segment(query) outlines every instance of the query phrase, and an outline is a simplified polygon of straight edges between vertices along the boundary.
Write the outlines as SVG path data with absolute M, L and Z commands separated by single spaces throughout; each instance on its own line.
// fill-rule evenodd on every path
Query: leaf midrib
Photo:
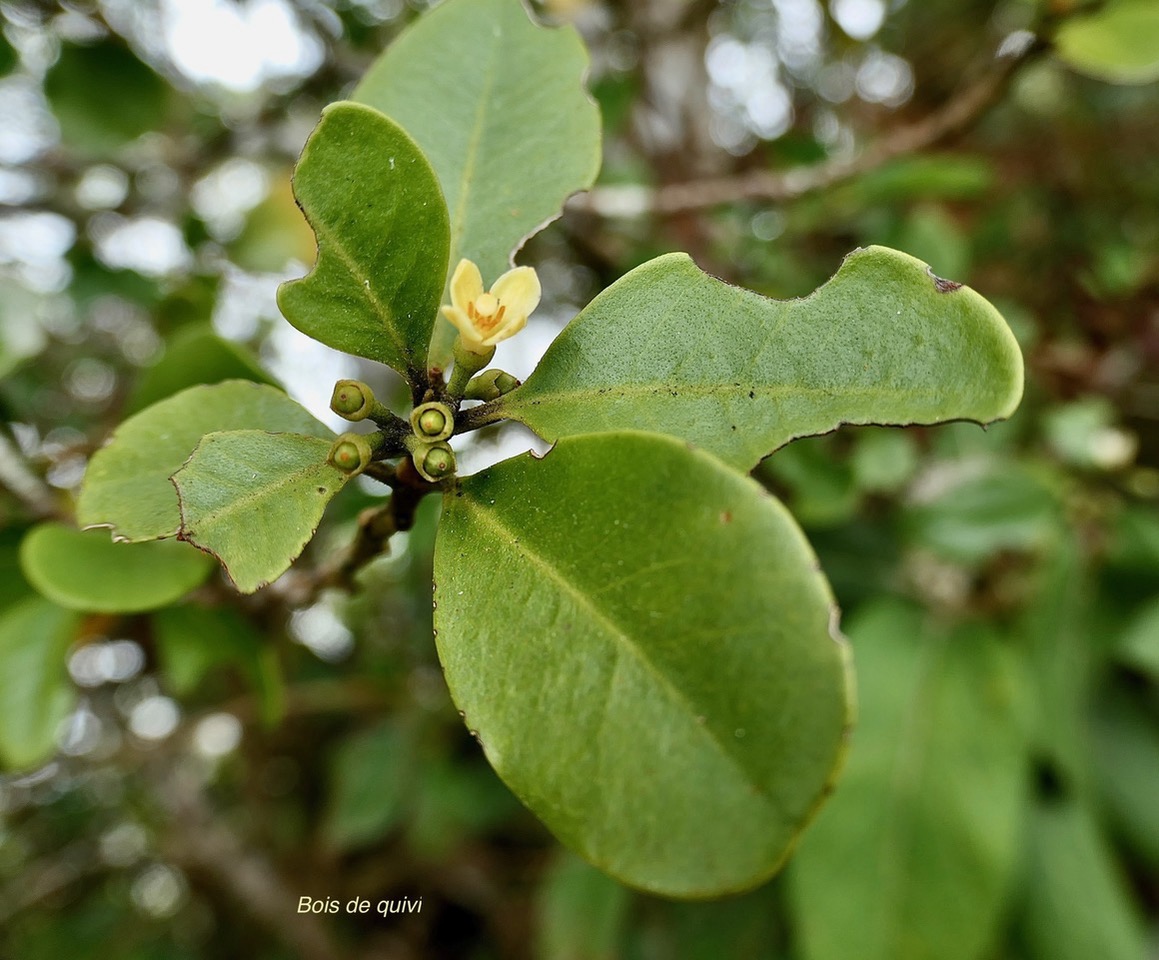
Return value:
M 684 694 L 644 653 L 627 632 L 616 623 L 610 615 L 595 605 L 590 598 L 575 587 L 554 564 L 528 546 L 526 538 L 516 538 L 512 530 L 482 504 L 465 496 L 455 502 L 474 508 L 478 517 L 510 543 L 518 543 L 520 553 L 540 569 L 574 599 L 655 678 L 658 686 L 668 692 L 670 699 L 684 708 L 688 716 L 697 716 L 700 712 L 694 709 Z M 734 754 L 708 724 L 692 723 L 693 728 L 702 731 L 705 738 L 739 773 L 744 784 L 754 789 L 778 819 L 785 820 L 782 809 L 765 786 L 750 775 L 741 758 Z

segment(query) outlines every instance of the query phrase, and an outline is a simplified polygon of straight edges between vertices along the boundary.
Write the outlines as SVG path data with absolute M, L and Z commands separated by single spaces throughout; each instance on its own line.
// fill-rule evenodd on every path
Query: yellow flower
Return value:
M 529 315 L 540 302 L 541 288 L 536 272 L 531 267 L 517 267 L 505 273 L 495 281 L 489 292 L 485 292 L 480 271 L 472 261 L 463 258 L 457 266 L 450 282 L 451 305 L 442 307 L 443 313 L 458 330 L 464 347 L 473 353 L 487 355 L 495 345 L 519 332 L 525 325 Z

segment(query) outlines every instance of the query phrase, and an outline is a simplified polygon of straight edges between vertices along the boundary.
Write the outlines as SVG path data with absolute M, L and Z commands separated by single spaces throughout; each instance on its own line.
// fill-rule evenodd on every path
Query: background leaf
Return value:
M 262 383 L 281 389 L 281 385 L 266 371 L 249 351 L 237 344 L 219 337 L 208 324 L 191 324 L 170 338 L 160 360 L 143 371 L 126 405 L 126 412 L 130 414 L 138 412 L 182 390 L 201 384 L 213 384 L 232 379 Z
M 57 727 L 67 714 L 74 697 L 66 666 L 66 654 L 78 628 L 79 616 L 39 597 L 30 597 L 0 614 L 0 760 L 6 766 L 17 768 L 31 767 L 47 758 L 52 753 Z
M 851 253 L 831 280 L 803 301 L 774 301 L 725 284 L 701 272 L 685 254 L 659 257 L 623 277 L 600 295 L 559 335 L 525 385 L 500 400 L 501 414 L 522 421 L 548 440 L 578 433 L 633 428 L 672 434 L 702 446 L 738 468 L 749 470 L 764 456 L 796 437 L 828 432 L 843 423 L 908 424 L 964 419 L 986 422 L 1011 415 L 1022 394 L 1022 360 L 1017 344 L 996 309 L 969 288 L 945 289 L 922 262 L 891 249 L 873 247 Z
M 113 150 L 162 124 L 169 105 L 169 89 L 165 81 L 121 43 L 106 39 L 90 45 L 62 44 L 59 56 L 45 77 L 45 91 L 64 138 L 71 147 L 85 153 L 102 154 Z
M 252 593 L 284 572 L 312 537 L 328 502 L 344 485 L 349 476 L 327 462 L 330 441 L 315 437 L 246 430 L 210 434 L 203 438 L 185 465 L 173 475 L 182 510 L 181 538 L 219 557 L 240 592 Z
M 834 774 L 849 717 L 843 649 L 831 633 L 832 599 L 806 542 L 784 509 L 749 480 L 671 438 L 630 432 L 562 440 L 544 459 L 518 457 L 467 479 L 446 495 L 435 556 L 437 645 L 452 695 L 501 778 L 562 840 L 602 869 L 633 885 L 675 896 L 706 896 L 751 887 L 774 873 Z
M 1146 83 L 1159 79 L 1159 6 L 1151 0 L 1111 0 L 1088 15 L 1069 19 L 1061 25 L 1055 37 L 1055 50 L 1058 56 L 1071 67 L 1100 79 L 1115 83 Z
M 254 624 L 232 608 L 207 608 L 190 603 L 164 608 L 153 615 L 152 622 L 160 668 L 167 684 L 175 695 L 189 697 L 212 672 L 224 667 L 235 667 L 257 692 L 262 719 L 270 725 L 280 718 L 284 710 L 284 690 L 274 644 L 255 628 Z
M 542 960 L 614 960 L 619 956 L 618 943 L 623 935 L 631 900 L 630 890 L 571 854 L 562 854 L 546 875 L 541 892 L 541 924 L 538 957 Z
M 566 197 L 593 184 L 600 165 L 600 111 L 582 89 L 589 58 L 574 28 L 545 29 L 531 22 L 520 0 L 447 0 L 414 24 L 394 42 L 364 76 L 351 97 L 385 112 L 413 136 L 433 165 L 443 189 L 451 217 L 451 268 L 464 256 L 478 263 L 487 286 L 511 265 L 510 255 L 527 237 L 559 214 Z M 440 316 L 431 349 L 430 364 L 446 367 L 455 329 Z
M 1030 823 L 1027 876 L 1023 887 L 1026 896 L 1020 925 L 1029 960 L 1084 960 L 1096 956 L 1103 960 L 1144 960 L 1147 952 L 1143 926 L 1129 897 L 1128 888 L 1118 869 L 1093 817 L 1083 806 L 1073 800 L 1039 805 Z
M 293 179 L 295 195 L 318 239 L 318 259 L 310 275 L 281 285 L 277 300 L 285 317 L 302 332 L 334 348 L 385 363 L 415 381 L 425 370 L 426 351 L 442 294 L 448 255 L 448 215 L 436 176 L 421 151 L 400 127 L 376 110 L 356 103 L 340 102 L 328 106 L 302 152 Z
M 963 626 L 953 631 L 932 629 L 919 610 L 888 601 L 866 611 L 848 628 L 857 664 L 859 715 L 846 769 L 831 800 L 803 838 L 792 867 L 794 901 L 804 960 L 981 960 L 995 937 L 1017 864 L 1019 831 L 1024 811 L 1027 762 L 1010 664 L 995 635 L 984 626 Z
M 58 523 L 44 523 L 33 529 L 24 540 L 20 551 L 23 573 L 40 593 L 64 607 L 85 611 L 116 613 L 130 613 L 155 609 L 178 599 L 205 580 L 213 567 L 209 559 L 186 544 L 174 542 L 114 543 L 103 530 L 80 531 Z
M 116 539 L 139 541 L 176 536 L 182 524 L 176 491 L 169 478 L 188 458 L 200 439 L 207 433 L 256 427 L 271 431 L 300 433 L 322 438 L 332 438 L 334 433 L 279 389 L 237 380 L 211 385 L 193 387 L 148 408 L 119 425 L 106 445 L 91 458 L 77 505 L 77 521 L 83 526 L 110 526 Z

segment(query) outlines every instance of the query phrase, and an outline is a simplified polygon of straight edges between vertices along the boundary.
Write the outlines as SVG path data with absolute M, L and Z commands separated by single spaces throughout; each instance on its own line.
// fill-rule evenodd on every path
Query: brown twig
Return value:
M 672 215 L 745 201 L 785 202 L 870 172 L 895 158 L 926 149 L 972 126 L 1003 94 L 1016 73 L 1048 47 L 1046 41 L 1028 36 L 1025 46 L 1006 54 L 1000 51 L 980 76 L 960 89 L 946 104 L 924 118 L 893 130 L 852 158 L 837 158 L 818 164 L 781 171 L 756 170 L 740 174 L 666 185 L 659 188 L 633 185 L 600 187 L 571 199 L 568 209 L 611 218 L 625 218 L 649 214 Z
M 260 853 L 250 848 L 223 823 L 208 806 L 199 786 L 187 772 L 176 769 L 168 779 L 162 792 L 164 801 L 179 828 L 169 836 L 164 850 L 178 865 L 218 887 L 303 960 L 342 960 L 344 954 L 322 921 L 311 913 L 297 913 L 298 897 L 309 892 L 291 888 Z

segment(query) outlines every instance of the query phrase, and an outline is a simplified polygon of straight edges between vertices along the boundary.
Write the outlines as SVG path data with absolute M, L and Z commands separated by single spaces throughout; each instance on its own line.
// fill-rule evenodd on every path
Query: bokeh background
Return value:
M 65 687 L 74 704 L 43 763 L 0 772 L 0 956 L 20 960 L 250 960 L 372 958 L 796 958 L 860 957 L 870 917 L 894 923 L 886 956 L 935 960 L 1155 960 L 1159 932 L 1159 84 L 1113 84 L 1075 72 L 1036 40 L 1080 4 L 1023 0 L 558 0 L 535 7 L 542 19 L 578 25 L 593 53 L 589 87 L 603 109 L 606 154 L 600 183 L 519 254 L 540 271 L 546 300 L 525 334 L 501 347 L 496 362 L 524 377 L 555 334 L 597 291 L 649 257 L 680 248 L 715 275 L 780 298 L 809 294 L 856 245 L 887 243 L 978 289 L 1003 310 L 1027 357 L 1027 397 L 1015 418 L 989 428 L 852 429 L 791 444 L 754 474 L 786 501 L 809 535 L 835 588 L 862 672 L 864 719 L 851 750 L 865 817 L 844 810 L 841 840 L 803 841 L 799 864 L 754 893 L 709 904 L 677 904 L 627 891 L 566 854 L 493 775 L 450 704 L 431 642 L 429 583 L 436 504 L 364 574 L 359 594 L 311 593 L 288 577 L 252 598 L 239 598 L 218 578 L 156 617 L 85 615 L 54 682 L 0 644 L 0 727 L 19 731 L 20 689 Z M 278 317 L 273 291 L 313 262 L 313 240 L 289 192 L 292 163 L 324 105 L 348 92 L 371 61 L 426 5 L 402 0 L 108 0 L 54 4 L 0 0 L 0 616 L 34 592 L 20 572 L 18 544 L 37 521 L 68 518 L 89 456 L 123 417 L 187 385 L 235 376 L 272 378 L 324 420 L 334 379 L 358 376 L 405 408 L 389 372 L 308 341 Z M 967 651 L 979 635 L 1014 666 L 1021 720 L 1010 736 L 985 730 L 985 686 Z M 368 480 L 345 491 L 299 566 L 309 572 L 352 535 L 356 514 L 386 492 Z M 480 435 L 459 460 L 466 472 L 538 442 L 517 429 Z M 419 914 L 344 914 L 351 899 L 423 898 Z M 988 804 L 986 786 L 1015 749 L 1018 775 L 1002 804 Z M 831 889 L 869 875 L 847 913 L 812 891 Z M 301 896 L 339 901 L 339 915 L 298 914 Z M 887 666 L 907 648 L 926 665 L 925 680 Z M 908 705 L 899 727 L 872 712 L 900 697 Z M 948 834 L 975 837 L 974 847 L 939 843 Z

